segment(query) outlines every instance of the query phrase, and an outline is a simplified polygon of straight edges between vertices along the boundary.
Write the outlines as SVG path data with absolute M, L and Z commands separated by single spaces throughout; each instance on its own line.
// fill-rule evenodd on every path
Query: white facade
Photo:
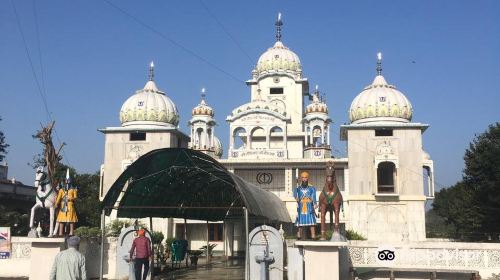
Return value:
M 227 159 L 221 159 L 222 145 L 215 135 L 215 110 L 206 103 L 204 90 L 200 102 L 192 111 L 192 117 L 189 122 L 191 139 L 189 147 L 206 153 L 218 159 L 229 170 L 246 180 L 279 196 L 286 204 L 293 221 L 296 216 L 296 203 L 292 195 L 299 172 L 306 170 L 311 174 L 310 180 L 320 193 L 323 187 L 326 161 L 335 162 L 335 174 L 344 199 L 344 213 L 340 215 L 340 222 L 348 229 L 352 229 L 373 241 L 425 241 L 425 201 L 433 198 L 434 172 L 432 159 L 423 149 L 422 134 L 429 125 L 411 122 L 413 108 L 405 95 L 389 84 L 381 74 L 381 54 L 377 64 L 377 75 L 372 84 L 368 86 L 353 100 L 349 113 L 351 124 L 341 126 L 341 139 L 347 141 L 348 151 L 347 158 L 333 158 L 331 154 L 329 109 L 317 88 L 313 93 L 309 93 L 309 81 L 303 77 L 302 66 L 298 56 L 281 42 L 281 21 L 278 20 L 276 43 L 261 55 L 247 82 L 249 89 L 249 102 L 235 108 L 225 120 L 229 123 L 230 135 Z M 122 127 L 100 129 L 105 135 L 105 152 L 104 163 L 101 169 L 101 198 L 129 163 L 150 150 L 167 147 L 188 147 L 188 137 L 177 129 L 178 119 L 177 109 L 168 97 L 157 88 L 153 80 L 151 67 L 150 81 L 123 105 L 121 112 Z M 211 225 L 213 236 L 223 235 L 223 247 L 228 255 L 235 252 L 234 244 L 242 241 L 241 225 L 236 221 L 227 221 L 222 229 Z M 206 234 L 197 231 L 206 229 L 203 221 L 188 221 L 188 237 L 204 240 Z M 184 221 L 175 219 L 176 228 L 168 231 L 175 235 L 183 234 Z M 146 134 L 145 139 L 137 140 L 133 133 Z M 147 110 L 141 110 L 144 105 L 149 106 Z
M 153 150 L 162 148 L 175 147 L 182 147 L 186 148 L 189 140 L 188 136 L 178 130 L 179 117 L 175 104 L 167 97 L 165 93 L 158 89 L 153 79 L 154 75 L 154 66 L 151 62 L 149 79 L 143 89 L 137 91 L 125 101 L 120 111 L 120 115 L 121 127 L 108 127 L 98 130 L 105 135 L 104 163 L 101 165 L 100 199 L 103 199 L 108 190 L 124 170 L 131 164 L 141 156 Z
M 422 134 L 429 125 L 411 122 L 413 109 L 407 98 L 392 85 L 388 84 L 382 74 L 381 55 L 380 53 L 377 65 L 377 75 L 372 84 L 368 86 L 353 100 L 350 110 L 350 116 L 351 124 L 341 126 L 342 139 L 347 141 L 348 146 L 349 174 L 350 189 L 348 202 L 350 215 L 349 227 L 366 236 L 369 240 L 382 241 L 422 241 L 426 239 L 425 226 L 425 203 L 427 199 L 432 199 L 434 191 L 433 184 L 433 165 L 428 154 L 423 151 Z

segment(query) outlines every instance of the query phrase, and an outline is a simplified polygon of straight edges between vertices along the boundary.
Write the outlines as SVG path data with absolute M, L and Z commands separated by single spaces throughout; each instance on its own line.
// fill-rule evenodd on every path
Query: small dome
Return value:
M 411 104 L 404 94 L 396 89 L 396 87 L 388 84 L 382 74 L 382 53 L 377 53 L 377 75 L 372 84 L 364 88 L 364 89 L 352 102 L 350 107 L 349 116 L 351 123 L 382 122 L 400 122 L 407 123 L 411 121 L 413 112 Z
M 259 73 L 270 71 L 290 71 L 297 72 L 301 71 L 301 65 L 299 57 L 295 53 L 285 46 L 281 41 L 277 41 L 272 48 L 270 48 L 265 52 L 261 55 L 257 63 L 256 70 Z
M 222 157 L 223 151 L 223 147 L 221 142 L 215 135 L 214 137 L 214 141 L 213 145 L 215 154 L 218 158 Z
M 177 127 L 179 120 L 179 115 L 175 104 L 163 92 L 158 89 L 155 83 L 152 79 L 153 76 L 152 71 L 153 65 L 151 65 L 150 74 L 150 79 L 146 84 L 142 90 L 139 90 L 125 101 L 120 110 L 120 120 L 122 126 L 149 125 L 172 127 Z
M 404 94 L 397 90 L 395 86 L 388 84 L 382 75 L 378 75 L 370 86 L 367 86 L 352 102 L 350 108 L 350 119 L 351 123 L 361 123 L 379 121 L 407 122 L 411 121 L 413 110 L 409 101 Z
M 209 116 L 213 117 L 214 116 L 214 112 L 212 107 L 208 106 L 205 100 L 205 89 L 203 89 L 202 92 L 202 99 L 200 103 L 192 110 L 192 116 L 196 116 L 198 115 L 205 116 Z
M 313 100 L 310 104 L 306 106 L 306 110 L 305 111 L 306 115 L 308 114 L 317 113 L 321 113 L 328 114 L 328 108 L 326 104 L 319 98 L 319 92 L 315 92 L 313 95 Z

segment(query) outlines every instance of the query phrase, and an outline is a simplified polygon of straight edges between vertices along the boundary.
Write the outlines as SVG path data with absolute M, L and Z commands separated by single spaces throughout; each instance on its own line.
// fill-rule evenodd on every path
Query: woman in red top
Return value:
M 141 280 L 141 270 L 144 265 L 144 270 L 142 279 L 145 280 L 147 277 L 149 269 L 149 263 L 151 259 L 151 246 L 150 241 L 145 235 L 145 230 L 141 228 L 138 232 L 138 237 L 134 239 L 130 252 L 130 259 L 132 259 L 135 250 L 134 268 L 135 272 L 135 280 Z

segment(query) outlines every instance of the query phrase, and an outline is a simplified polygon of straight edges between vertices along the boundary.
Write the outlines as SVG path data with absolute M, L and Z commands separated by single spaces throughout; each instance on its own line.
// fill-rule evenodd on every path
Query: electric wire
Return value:
M 103 1 L 116 10 L 130 18 L 140 25 L 149 30 L 163 39 L 169 42 L 173 45 L 177 47 L 185 52 L 203 62 L 214 69 L 224 74 L 239 83 L 244 83 L 244 81 L 240 79 L 213 63 L 203 57 L 195 52 L 162 33 L 155 28 L 131 14 L 126 11 L 108 0 Z
M 36 73 L 36 70 L 28 48 L 28 46 L 17 9 L 13 0 L 11 2 L 16 20 L 22 39 L 25 52 L 28 59 L 33 77 L 35 81 L 38 92 L 42 100 L 43 106 L 45 110 L 47 121 L 51 122 L 53 119 L 52 115 L 49 110 L 45 92 L 45 83 L 43 80 L 43 68 L 41 51 L 40 44 L 38 25 L 36 10 L 35 1 L 33 2 L 34 14 L 38 46 L 38 49 L 41 73 L 41 77 L 42 81 L 40 81 Z M 60 138 L 55 127 L 53 130 L 60 145 L 64 144 L 60 139 Z M 71 166 L 68 158 L 66 154 L 64 148 L 62 151 L 66 162 L 68 166 Z
M 212 18 L 219 26 L 224 32 L 233 42 L 238 48 L 248 59 L 252 64 L 253 62 L 253 60 L 238 42 L 229 32 L 224 26 L 221 22 L 210 10 L 205 4 L 203 1 L 204 0 L 199 0 L 199 1 L 201 5 Z

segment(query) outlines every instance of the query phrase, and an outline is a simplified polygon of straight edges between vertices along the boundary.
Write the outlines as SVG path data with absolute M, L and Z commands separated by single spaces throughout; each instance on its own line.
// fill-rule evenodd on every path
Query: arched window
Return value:
M 250 148 L 253 149 L 263 149 L 267 148 L 266 141 L 266 134 L 263 128 L 259 127 L 257 127 L 253 129 L 251 133 Z
M 201 149 L 202 148 L 204 144 L 203 142 L 204 142 L 202 137 L 203 133 L 203 128 L 198 128 L 196 131 L 196 140 L 195 145 L 197 149 Z
M 423 177 L 422 175 L 423 179 L 424 192 L 426 196 L 433 196 L 433 194 L 431 192 L 431 170 L 429 166 L 423 166 L 423 171 L 422 169 Z
M 380 162 L 377 168 L 377 187 L 378 185 L 377 192 L 380 193 L 394 193 L 395 191 L 396 173 L 396 167 L 394 163 L 392 162 Z
M 271 128 L 270 133 L 270 141 L 269 145 L 271 149 L 276 149 L 283 148 L 284 146 L 284 138 L 283 129 L 280 127 L 276 127 L 278 126 Z
M 236 149 L 244 148 L 246 147 L 247 135 L 245 128 L 239 127 L 235 129 L 233 133 L 233 148 Z
M 322 131 L 321 127 L 317 126 L 316 125 L 313 129 L 312 134 L 313 142 L 313 146 L 318 147 L 322 145 L 323 144 L 322 139 Z

